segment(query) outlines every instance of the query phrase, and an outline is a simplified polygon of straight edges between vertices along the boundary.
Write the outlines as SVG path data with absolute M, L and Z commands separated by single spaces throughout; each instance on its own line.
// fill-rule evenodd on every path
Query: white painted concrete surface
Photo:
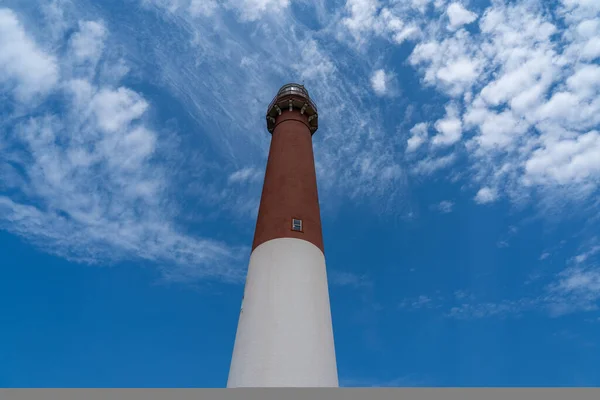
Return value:
M 261 244 L 251 254 L 244 295 L 238 326 L 227 387 L 338 387 L 338 379 L 324 254 L 318 247 L 307 241 L 293 238 L 279 238 Z

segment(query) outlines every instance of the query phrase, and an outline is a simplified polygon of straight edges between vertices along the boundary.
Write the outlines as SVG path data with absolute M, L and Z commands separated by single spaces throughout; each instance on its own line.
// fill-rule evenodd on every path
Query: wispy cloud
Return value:
M 175 98 L 188 99 L 183 105 L 201 126 L 212 126 L 215 122 L 214 115 L 222 115 L 227 123 L 223 130 L 218 126 L 207 132 L 207 138 L 230 156 L 225 162 L 246 165 L 264 161 L 263 156 L 268 146 L 263 117 L 248 119 L 249 115 L 260 116 L 280 85 L 289 81 L 300 81 L 304 83 L 319 108 L 321 126 L 314 139 L 315 158 L 322 199 L 342 193 L 356 199 L 370 199 L 386 195 L 386 200 L 399 196 L 404 186 L 404 168 L 393 147 L 386 145 L 384 128 L 376 113 L 365 113 L 365 102 L 373 95 L 370 79 L 374 69 L 368 60 L 357 58 L 351 69 L 365 77 L 365 85 L 358 85 L 346 78 L 350 70 L 345 60 L 339 57 L 343 45 L 330 40 L 330 31 L 314 31 L 303 25 L 292 15 L 290 9 L 281 7 L 277 16 L 270 12 L 261 14 L 253 26 L 252 41 L 245 40 L 247 35 L 242 26 L 223 24 L 223 19 L 232 17 L 231 8 L 223 7 L 214 10 L 210 24 L 199 23 L 204 16 L 195 16 L 185 12 L 185 6 L 173 11 L 161 1 L 146 1 L 146 5 L 171 24 L 169 27 L 180 34 L 182 43 L 192 43 L 191 51 L 176 49 L 165 49 L 156 63 L 161 70 L 161 83 Z M 386 70 L 376 74 L 373 82 L 379 93 L 390 93 L 392 74 Z M 246 113 L 233 113 L 232 102 L 239 98 L 250 99 L 245 103 Z M 198 105 L 212 104 L 210 114 Z M 183 57 L 188 59 L 182 71 L 179 65 Z M 197 80 L 200 75 L 213 77 L 209 80 Z M 155 34 L 159 37 L 164 34 L 159 28 Z M 196 63 L 198 56 L 207 61 Z M 177 51 L 177 57 L 169 56 Z
M 105 40 L 110 31 L 102 21 L 79 21 L 64 53 L 47 53 L 30 37 L 14 12 L 2 8 L 0 12 L 0 29 L 7 33 L 0 37 L 10 39 L 11 54 L 0 71 L 0 79 L 12 80 L 16 83 L 11 94 L 18 98 L 34 94 L 41 96 L 51 90 L 61 94 L 56 109 L 49 109 L 32 102 L 20 106 L 9 114 L 2 130 L 7 133 L 0 138 L 2 157 L 1 179 L 4 183 L 0 195 L 0 227 L 23 237 L 49 252 L 77 262 L 92 263 L 109 263 L 129 259 L 152 262 L 163 270 L 165 277 L 172 280 L 206 278 L 239 281 L 243 276 L 238 260 L 246 253 L 245 249 L 188 234 L 179 228 L 175 218 L 178 205 L 169 198 L 169 164 L 164 161 L 161 144 L 171 138 L 159 136 L 146 117 L 151 104 L 139 93 L 108 79 L 98 79 L 101 66 L 118 64 L 120 60 L 102 59 Z
M 543 312 L 552 317 L 558 317 L 568 314 L 593 311 L 597 310 L 600 299 L 600 271 L 594 267 L 582 267 L 570 266 L 554 276 L 553 281 L 545 286 L 543 293 L 530 297 L 525 297 L 514 300 L 504 300 L 497 302 L 480 302 L 476 301 L 464 302 L 456 306 L 451 307 L 447 313 L 447 317 L 463 319 L 499 317 L 513 317 L 533 312 Z
M 542 313 L 554 318 L 569 314 L 597 311 L 600 306 L 600 270 L 597 257 L 598 251 L 592 241 L 586 245 L 587 249 L 579 254 L 587 256 L 583 258 L 572 257 L 563 269 L 554 274 L 536 277 L 536 282 L 540 283 L 536 292 L 531 292 L 530 295 L 514 299 L 502 299 L 498 301 L 486 301 L 466 291 L 458 290 L 451 296 L 432 296 L 422 295 L 416 298 L 402 300 L 401 308 L 409 310 L 416 310 L 424 308 L 435 309 L 444 309 L 446 317 L 460 319 L 495 318 L 509 318 L 521 316 L 530 313 Z M 527 281 L 524 285 L 531 283 Z
M 459 301 L 464 301 L 465 299 L 474 300 L 475 298 L 475 296 L 467 291 L 463 290 L 456 290 L 454 293 L 454 298 Z
M 230 174 L 228 180 L 231 183 L 239 184 L 259 182 L 264 175 L 264 171 L 256 168 L 250 167 L 245 167 Z
M 14 87 L 12 92 L 18 101 L 31 101 L 33 96 L 46 94 L 55 87 L 59 78 L 59 69 L 56 58 L 42 50 L 32 38 L 28 36 L 21 22 L 12 10 L 5 8 L 0 8 L 0 49 L 0 83 Z
M 354 387 L 358 388 L 365 387 L 412 387 L 431 386 L 430 379 L 420 376 L 417 374 L 407 374 L 409 375 L 399 376 L 391 379 L 361 378 L 346 378 L 342 377 L 340 380 L 340 387 Z
M 365 274 L 359 275 L 355 273 L 344 271 L 340 271 L 334 270 L 329 272 L 329 276 L 330 284 L 337 286 L 344 287 L 348 287 L 356 289 L 361 288 L 369 288 L 373 286 L 373 283 L 369 277 Z
M 589 249 L 582 253 L 575 256 L 574 259 L 577 264 L 583 263 L 591 257 L 600 252 L 600 245 L 594 245 Z
M 442 201 L 434 207 L 438 210 L 438 211 L 445 214 L 450 213 L 451 213 L 454 207 L 454 202 L 446 200 L 445 200 L 443 201 Z
M 417 164 L 413 167 L 412 172 L 418 175 L 430 175 L 451 165 L 454 164 L 457 159 L 457 157 L 454 153 L 443 156 L 437 157 L 438 158 L 432 157 L 423 159 L 417 162 Z
M 413 310 L 424 309 L 441 308 L 442 306 L 439 301 L 442 298 L 439 296 L 432 297 L 425 295 L 420 295 L 415 298 L 406 298 L 401 301 L 398 306 L 401 309 L 406 309 Z

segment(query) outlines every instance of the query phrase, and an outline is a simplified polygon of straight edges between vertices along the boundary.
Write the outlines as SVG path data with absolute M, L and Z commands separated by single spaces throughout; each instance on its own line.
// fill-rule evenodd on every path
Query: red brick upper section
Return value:
M 261 244 L 269 240 L 279 238 L 296 238 L 309 241 L 324 251 L 312 141 L 312 137 L 306 116 L 297 109 L 290 111 L 286 109 L 276 119 L 271 142 L 252 250 Z M 292 218 L 302 219 L 303 232 L 292 231 Z

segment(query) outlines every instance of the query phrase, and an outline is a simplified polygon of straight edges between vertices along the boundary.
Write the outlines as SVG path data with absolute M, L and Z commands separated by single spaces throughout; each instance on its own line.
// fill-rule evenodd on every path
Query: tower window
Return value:
M 301 232 L 303 231 L 302 220 L 294 218 L 292 220 L 292 230 L 295 231 Z

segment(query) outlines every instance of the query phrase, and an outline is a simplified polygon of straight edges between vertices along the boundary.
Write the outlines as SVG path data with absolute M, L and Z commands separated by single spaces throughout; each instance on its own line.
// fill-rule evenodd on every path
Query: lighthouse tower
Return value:
M 312 141 L 312 136 L 318 128 L 317 109 L 303 85 L 287 84 L 281 88 L 269 106 L 266 117 L 268 130 L 272 135 L 264 182 L 232 358 L 227 387 L 338 387 L 338 380 L 330 306 Z

